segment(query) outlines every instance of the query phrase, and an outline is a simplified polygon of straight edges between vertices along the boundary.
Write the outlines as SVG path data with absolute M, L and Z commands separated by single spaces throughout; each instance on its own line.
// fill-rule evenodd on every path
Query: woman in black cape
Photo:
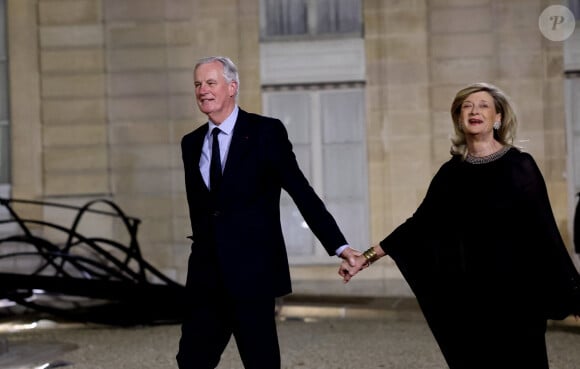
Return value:
M 426 196 L 414 214 L 377 245 L 370 248 L 358 258 L 356 267 L 344 262 L 338 270 L 346 283 L 359 271 L 386 254 L 392 257 L 415 294 L 426 319 L 450 369 L 505 368 L 549 369 L 545 338 L 547 319 L 562 319 L 580 313 L 580 278 L 563 242 L 552 212 L 544 179 L 532 156 L 513 146 L 517 123 L 516 116 L 506 95 L 492 84 L 475 83 L 459 91 L 452 104 L 451 111 L 455 135 L 452 139 L 451 159 L 444 163 L 432 180 Z

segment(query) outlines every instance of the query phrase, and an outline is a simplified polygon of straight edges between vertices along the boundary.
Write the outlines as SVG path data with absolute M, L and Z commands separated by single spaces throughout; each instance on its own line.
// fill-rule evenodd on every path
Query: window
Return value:
M 574 15 L 576 20 L 580 20 L 580 0 L 569 0 L 568 2 L 568 6 Z
M 570 154 L 573 160 L 574 164 L 572 168 L 572 175 L 570 179 L 574 185 L 573 192 L 580 192 L 580 104 L 576 103 L 580 100 L 580 78 L 571 78 L 566 80 L 567 91 L 569 106 L 568 104 L 569 115 L 568 119 L 569 123 L 569 135 L 571 142 L 570 146 L 571 150 Z
M 567 128 L 567 137 L 569 150 L 568 159 L 568 169 L 569 201 L 570 227 L 572 226 L 574 213 L 576 205 L 576 201 L 579 201 L 577 194 L 580 193 L 580 102 L 580 76 L 565 79 L 566 92 Z M 575 249 L 576 253 L 580 253 L 580 249 Z M 572 235 L 573 230 L 570 229 Z
M 360 0 L 262 0 L 261 7 L 262 28 L 261 32 L 264 39 L 294 36 L 305 37 L 312 36 L 335 35 L 339 34 L 344 35 L 362 34 L 362 23 L 361 4 Z
M 364 114 L 364 90 L 358 87 L 334 89 L 279 91 L 265 91 L 264 96 L 264 105 L 266 114 L 281 119 L 286 127 L 300 166 L 314 188 L 338 223 L 349 243 L 353 245 L 365 245 L 369 244 L 368 225 L 368 205 L 367 196 L 368 190 L 365 123 Z M 284 193 L 281 200 L 281 218 L 288 251 L 291 262 L 319 262 L 332 261 L 316 240 L 288 194 Z
M 577 201 L 580 201 L 578 195 L 580 192 L 580 63 L 579 61 L 580 31 L 578 27 L 580 18 L 580 0 L 568 0 L 568 6 L 577 20 L 575 30 L 571 37 L 564 41 L 564 70 L 566 77 L 565 81 L 566 113 L 566 132 L 568 157 L 567 172 L 569 207 L 569 234 L 573 236 L 574 229 L 572 228 Z M 580 254 L 580 249 L 576 246 L 575 252 Z M 577 239 L 580 235 L 576 235 Z

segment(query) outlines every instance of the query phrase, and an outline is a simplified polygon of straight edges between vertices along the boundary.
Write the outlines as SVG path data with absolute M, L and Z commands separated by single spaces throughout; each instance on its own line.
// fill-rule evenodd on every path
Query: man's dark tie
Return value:
M 222 176 L 222 171 L 219 145 L 218 136 L 220 132 L 219 128 L 215 127 L 212 131 L 213 138 L 211 159 L 210 166 L 210 188 L 212 193 L 217 194 L 219 190 L 221 182 Z

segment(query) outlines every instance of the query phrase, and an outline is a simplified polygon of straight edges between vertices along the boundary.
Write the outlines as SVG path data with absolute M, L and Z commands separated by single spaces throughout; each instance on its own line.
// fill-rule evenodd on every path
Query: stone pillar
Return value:
M 428 73 L 427 10 L 425 2 L 419 1 L 394 3 L 389 1 L 364 1 L 365 42 L 367 65 L 367 135 L 369 151 L 369 178 L 371 213 L 371 241 L 376 243 L 412 214 L 424 194 L 432 173 L 432 128 L 430 122 L 429 78 Z
M 7 32 L 10 37 L 8 53 L 10 60 L 9 86 L 11 123 L 12 197 L 26 199 L 39 199 L 43 193 L 42 152 L 42 136 L 40 90 L 40 78 L 38 62 L 38 33 L 36 0 L 7 0 Z M 40 218 L 42 209 L 37 207 L 25 207 L 21 216 L 28 218 Z
M 110 191 L 108 167 L 109 163 L 105 97 L 105 72 L 103 60 L 103 51 L 104 37 L 101 10 L 101 0 L 79 0 L 74 2 L 63 0 L 50 1 L 39 0 L 38 9 L 41 84 L 40 88 L 42 107 L 44 195 L 49 196 L 69 196 L 108 195 Z

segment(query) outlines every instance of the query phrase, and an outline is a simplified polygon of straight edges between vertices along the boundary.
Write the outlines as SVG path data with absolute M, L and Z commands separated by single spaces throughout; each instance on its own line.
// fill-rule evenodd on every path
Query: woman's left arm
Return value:
M 528 230 L 533 231 L 541 251 L 542 260 L 546 262 L 546 268 L 551 274 L 547 277 L 555 284 L 551 284 L 551 292 L 564 298 L 563 306 L 558 303 L 553 304 L 555 316 L 562 314 L 558 319 L 567 314 L 580 314 L 580 277 L 569 254 L 558 228 L 551 206 L 545 181 L 534 159 L 528 153 L 522 153 L 522 160 L 516 164 L 516 168 L 513 179 L 522 197 L 521 205 L 530 222 Z

